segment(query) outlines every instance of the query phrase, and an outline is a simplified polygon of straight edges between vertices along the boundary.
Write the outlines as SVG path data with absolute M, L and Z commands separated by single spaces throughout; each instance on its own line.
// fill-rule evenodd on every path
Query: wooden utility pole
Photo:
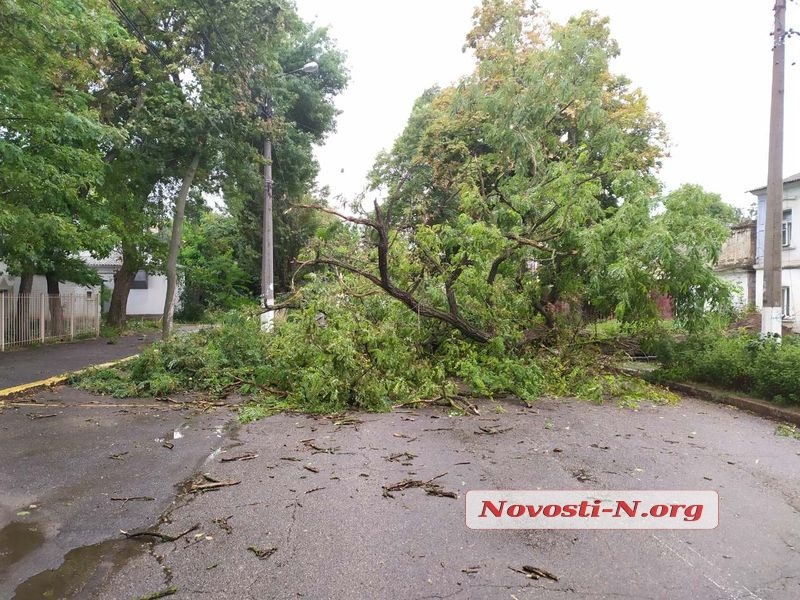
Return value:
M 786 0 L 776 0 L 774 7 L 775 22 L 773 35 L 774 41 L 768 167 L 767 197 L 765 211 L 764 282 L 762 309 L 762 335 L 780 339 L 782 331 L 782 303 L 781 286 L 782 250 L 781 233 L 783 194 L 783 158 L 785 23 Z

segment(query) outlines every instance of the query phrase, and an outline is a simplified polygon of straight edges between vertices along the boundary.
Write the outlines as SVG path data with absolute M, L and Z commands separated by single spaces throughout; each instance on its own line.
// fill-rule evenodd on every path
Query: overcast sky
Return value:
M 670 155 L 659 175 L 669 191 L 683 183 L 697 183 L 732 204 L 746 209 L 754 198 L 746 190 L 766 185 L 774 0 L 672 0 L 666 3 L 623 0 L 540 0 L 540 6 L 559 22 L 587 8 L 609 17 L 612 36 L 619 42 L 622 54 L 612 65 L 613 72 L 625 74 L 648 95 L 651 108 L 662 115 L 671 138 Z M 337 130 L 317 152 L 322 167 L 318 182 L 349 200 L 365 187 L 365 176 L 379 150 L 388 149 L 404 127 L 415 99 L 432 84 L 447 85 L 472 71 L 473 59 L 461 50 L 478 0 L 377 0 L 358 2 L 351 0 L 296 0 L 302 18 L 328 28 L 331 36 L 347 54 L 352 83 L 336 103 L 340 110 Z M 785 150 L 784 174 L 800 173 L 800 112 L 793 107 L 800 106 L 800 36 L 787 41 Z M 789 1 L 786 26 L 800 29 L 800 4 Z

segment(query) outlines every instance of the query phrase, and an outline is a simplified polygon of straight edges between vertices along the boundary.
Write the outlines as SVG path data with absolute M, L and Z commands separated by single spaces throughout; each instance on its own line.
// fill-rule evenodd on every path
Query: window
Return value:
M 783 212 L 781 230 L 781 243 L 783 247 L 787 247 L 791 245 L 792 235 L 792 210 L 784 210 Z
M 781 299 L 782 315 L 784 318 L 791 315 L 790 294 L 790 287 L 782 287 L 781 292 Z
M 132 283 L 131 289 L 148 289 L 148 276 L 147 272 L 143 270 L 139 270 L 136 274 Z
M 91 299 L 93 294 L 91 290 L 89 291 L 87 291 L 86 294 L 87 299 Z

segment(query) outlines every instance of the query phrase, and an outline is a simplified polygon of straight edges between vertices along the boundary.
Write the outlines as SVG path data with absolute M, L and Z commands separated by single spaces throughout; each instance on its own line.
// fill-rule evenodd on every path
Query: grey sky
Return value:
M 557 22 L 588 8 L 610 18 L 611 32 L 623 51 L 611 68 L 627 76 L 648 95 L 651 107 L 664 118 L 673 144 L 660 175 L 669 190 L 683 183 L 699 183 L 709 191 L 720 193 L 726 202 L 745 208 L 755 199 L 745 191 L 766 184 L 773 12 L 773 0 L 673 0 L 669 2 L 623 0 L 541 0 L 540 4 Z M 349 199 L 365 187 L 365 176 L 378 151 L 389 148 L 404 127 L 414 100 L 432 84 L 448 85 L 472 70 L 472 58 L 460 51 L 478 0 L 411 0 L 397 1 L 296 0 L 302 17 L 330 28 L 330 34 L 347 54 L 353 80 L 337 104 L 341 111 L 337 130 L 317 153 L 322 167 L 318 183 Z M 798 105 L 800 62 L 800 37 L 787 41 L 785 154 L 784 173 L 800 172 L 800 114 L 792 108 Z M 787 10 L 787 25 L 800 30 L 800 5 L 791 0 Z

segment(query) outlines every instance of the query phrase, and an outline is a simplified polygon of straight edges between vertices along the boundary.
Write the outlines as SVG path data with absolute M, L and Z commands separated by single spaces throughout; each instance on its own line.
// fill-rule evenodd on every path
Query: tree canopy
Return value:
M 711 269 L 733 213 L 716 197 L 694 187 L 683 188 L 662 199 L 657 170 L 667 150 L 664 124 L 648 107 L 644 94 L 609 68 L 620 49 L 610 35 L 607 19 L 587 11 L 562 25 L 543 20 L 523 1 L 486 0 L 477 12 L 466 42 L 478 58 L 475 71 L 450 88 L 428 90 L 417 101 L 405 130 L 390 151 L 379 157 L 372 176 L 374 187 L 385 194 L 384 200 L 353 215 L 339 215 L 352 227 L 330 231 L 314 245 L 307 259 L 364 277 L 420 315 L 445 322 L 473 341 L 488 342 L 499 337 L 517 343 L 530 338 L 539 322 L 552 331 L 559 321 L 614 316 L 630 323 L 653 320 L 658 296 L 670 296 L 678 318 L 693 328 L 711 311 L 724 308 L 730 294 Z
M 252 248 L 243 264 L 252 275 L 257 274 L 261 226 L 263 189 L 261 150 L 264 136 L 275 141 L 276 202 L 279 218 L 276 240 L 284 277 L 295 254 L 313 228 L 293 228 L 306 218 L 296 214 L 282 218 L 286 202 L 306 196 L 318 171 L 311 147 L 333 129 L 336 115 L 333 100 L 348 81 L 343 56 L 323 30 L 301 21 L 291 0 L 102 0 L 37 2 L 2 0 L 0 4 L 0 48 L 4 58 L 0 73 L 0 255 L 14 274 L 54 273 L 62 280 L 89 281 L 97 277 L 77 257 L 82 250 L 103 257 L 114 251 L 122 258 L 112 297 L 112 322 L 124 322 L 128 290 L 137 270 L 175 271 L 176 251 L 167 259 L 167 231 L 174 223 L 175 241 L 179 246 L 182 204 L 202 204 L 205 193 L 223 197 L 238 224 L 239 233 Z M 311 59 L 321 65 L 318 74 L 297 76 L 290 74 Z
M 132 46 L 133 42 L 119 25 L 105 2 L 94 0 L 78 3 L 62 0 L 43 3 L 2 0 L 0 7 L 0 132 L 0 256 L 14 274 L 27 275 L 56 272 L 60 277 L 80 281 L 92 280 L 92 273 L 74 255 L 83 249 L 102 255 L 110 249 L 112 242 L 103 224 L 104 204 L 96 189 L 103 178 L 105 149 L 124 138 L 124 132 L 113 125 L 101 123 L 91 92 L 109 66 L 108 54 Z

